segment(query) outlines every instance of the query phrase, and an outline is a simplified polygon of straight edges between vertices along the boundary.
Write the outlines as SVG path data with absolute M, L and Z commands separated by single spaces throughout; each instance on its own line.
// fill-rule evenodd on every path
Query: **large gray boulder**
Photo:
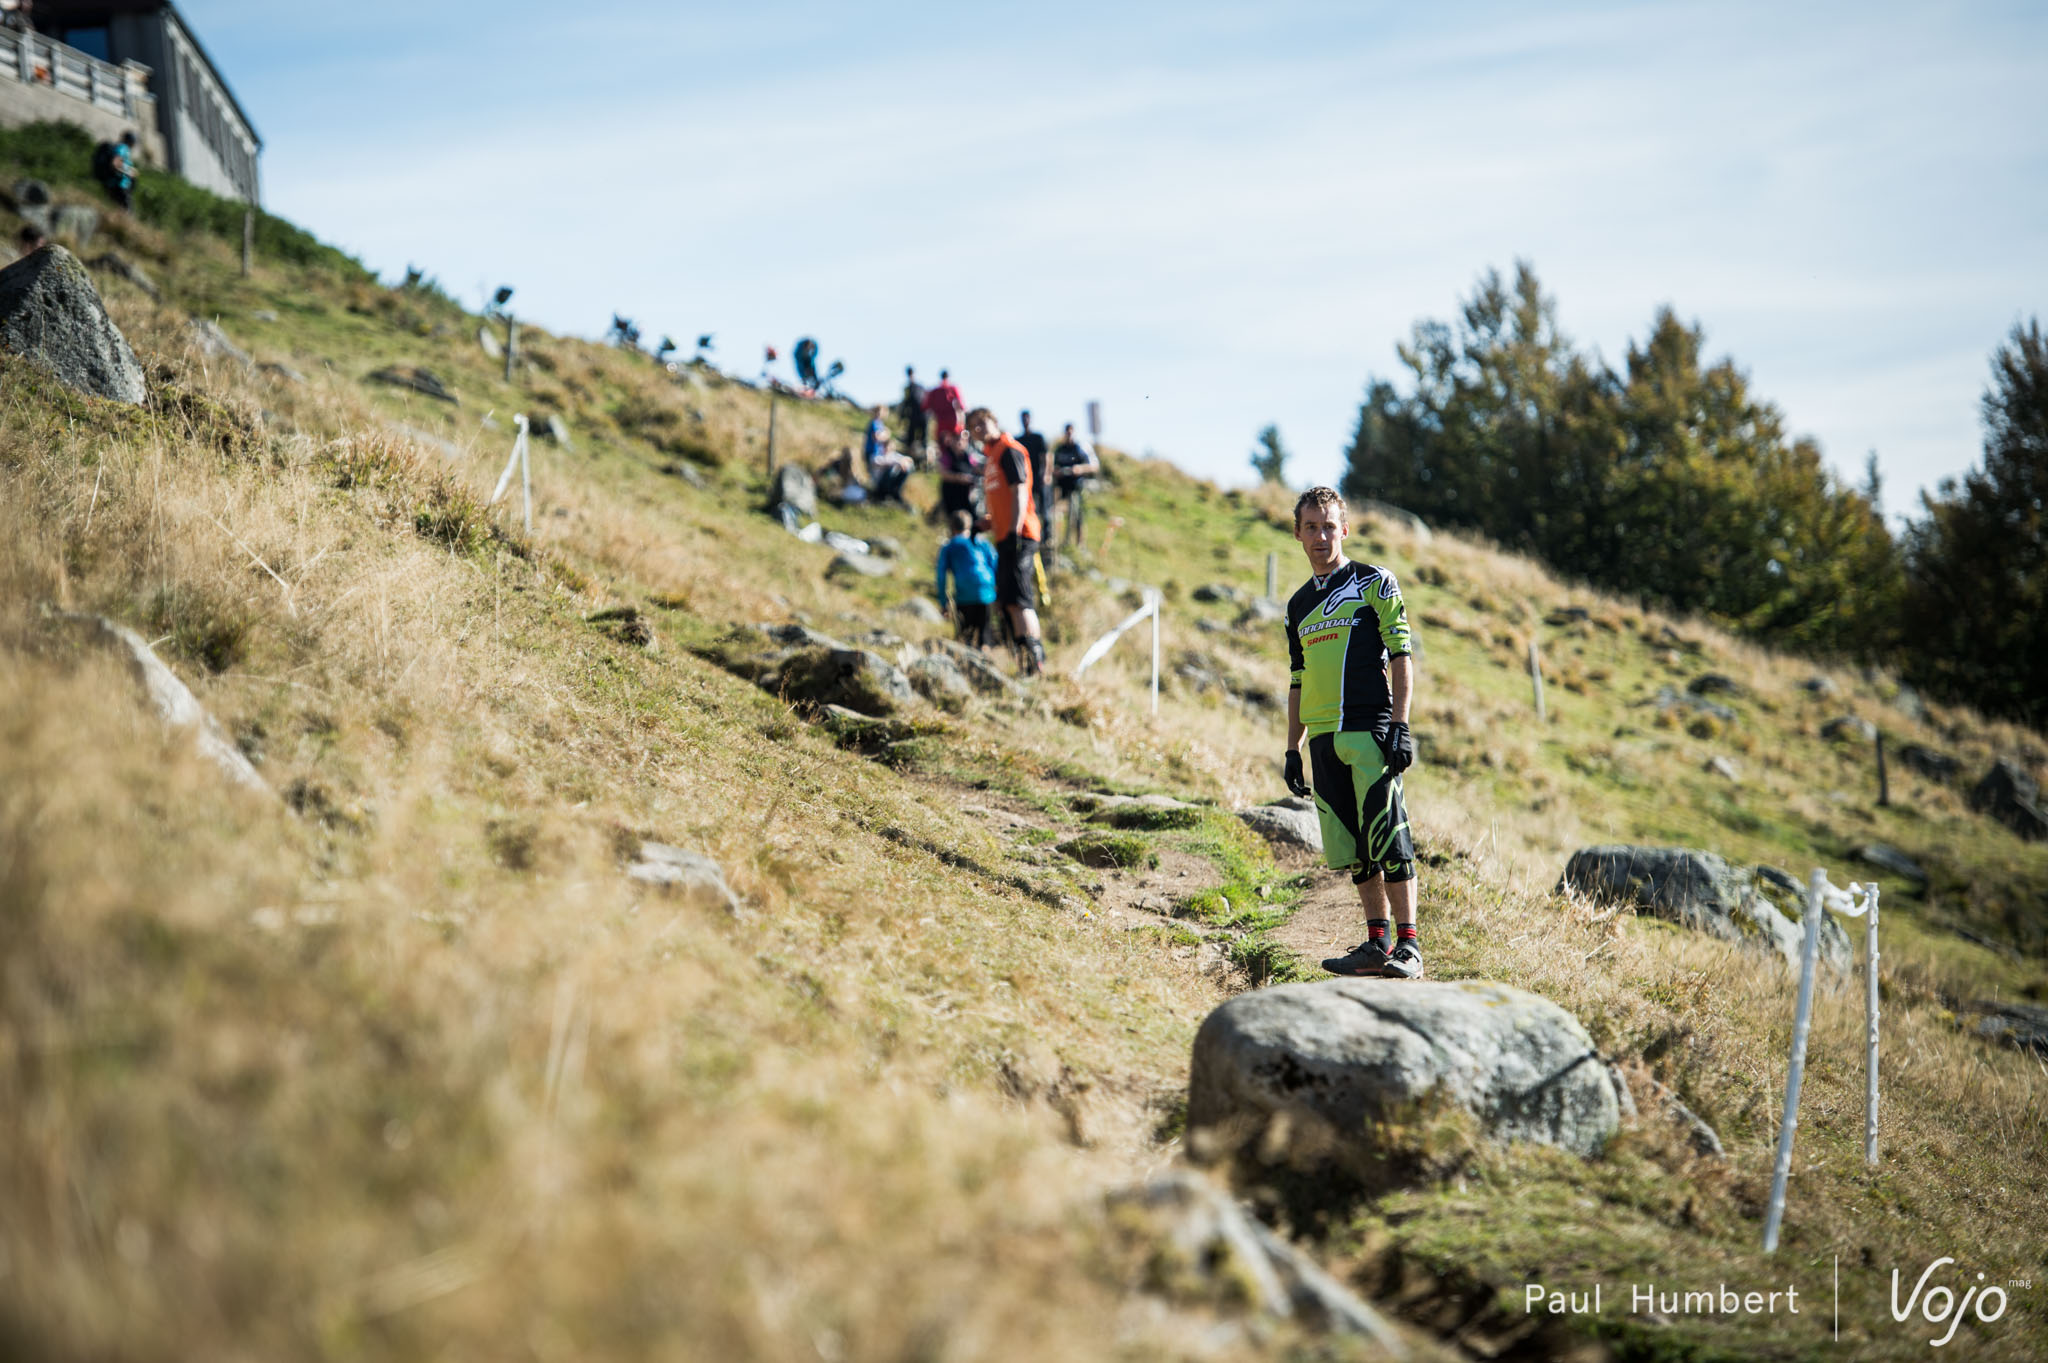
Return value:
M 1018 689 L 1015 682 L 996 665 L 986 652 L 961 643 L 956 640 L 940 638 L 925 641 L 926 652 L 943 654 L 953 661 L 977 692 L 987 696 L 1013 695 Z
M 93 396 L 136 405 L 147 396 L 143 371 L 131 347 L 109 317 L 83 265 L 63 246 L 49 245 L 0 270 L 0 346 L 37 362 L 65 384 Z
M 2048 836 L 2048 813 L 2040 804 L 2038 784 L 2024 768 L 2009 758 L 2000 757 L 1968 796 L 1970 808 L 1998 820 L 2025 840 L 2039 840 Z
M 1610 1071 L 1575 1017 L 1533 993 L 1496 983 L 1341 979 L 1271 988 L 1241 995 L 1210 1013 L 1194 1041 L 1188 1112 L 1189 1130 L 1253 1128 L 1275 1117 L 1320 1119 L 1339 1141 L 1369 1142 L 1374 1121 L 1400 1119 L 1427 1101 L 1446 1101 L 1473 1115 L 1491 1138 L 1552 1144 L 1582 1155 L 1594 1155 L 1617 1130 L 1622 1112 Z
M 1303 849 L 1320 855 L 1323 849 L 1320 821 L 1312 799 L 1291 796 L 1279 801 L 1238 810 L 1237 817 L 1276 848 Z
M 1693 849 L 1606 845 L 1579 850 L 1572 856 L 1556 888 L 1559 893 L 1569 889 L 1595 899 L 1632 904 L 1637 910 L 1732 942 L 1774 950 L 1796 968 L 1804 947 L 1801 922 L 1778 909 L 1757 887 L 1760 880 L 1780 888 L 1789 877 L 1770 868 L 1737 867 L 1715 854 Z M 1820 925 L 1820 961 L 1844 973 L 1853 965 L 1853 953 L 1846 933 L 1832 915 L 1824 913 Z M 1783 894 L 1794 915 L 1803 911 L 1802 894 Z
M 950 657 L 942 653 L 926 653 L 912 660 L 905 669 L 912 687 L 929 700 L 950 709 L 958 709 L 974 696 L 974 688 L 960 668 Z

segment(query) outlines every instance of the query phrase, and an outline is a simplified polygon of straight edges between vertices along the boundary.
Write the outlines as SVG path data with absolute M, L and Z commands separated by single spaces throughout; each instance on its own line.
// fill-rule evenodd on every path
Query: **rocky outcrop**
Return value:
M 1849 741 L 1869 742 L 1875 739 L 1877 732 L 1876 726 L 1870 722 L 1857 716 L 1844 715 L 1830 720 L 1821 726 L 1820 734 L 1823 739 L 1836 742 Z
M 1983 1038 L 2048 1060 L 2048 1007 L 2004 1001 L 1977 1000 L 1966 1011 L 1976 1015 L 1970 1029 Z
M 786 463 L 776 469 L 769 486 L 767 509 L 771 515 L 779 515 L 787 522 L 793 518 L 800 521 L 815 518 L 817 509 L 817 495 L 816 484 L 809 472 L 800 465 Z
M 1803 948 L 1801 923 L 1780 910 L 1757 888 L 1766 868 L 1735 867 L 1715 854 L 1691 849 L 1608 845 L 1583 849 L 1572 856 L 1556 888 L 1559 893 L 1571 890 L 1594 899 L 1632 904 L 1637 910 L 1736 943 L 1769 948 L 1797 967 Z M 1847 934 L 1831 915 L 1824 913 L 1820 925 L 1820 959 L 1835 970 L 1847 972 L 1854 960 Z M 1796 914 L 1805 906 L 1798 893 L 1783 896 Z
M 974 688 L 960 668 L 949 656 L 941 653 L 926 653 L 912 660 L 905 670 L 912 687 L 928 700 L 949 708 L 957 708 L 974 696 Z
M 459 406 L 459 398 L 436 373 L 422 367 L 392 365 L 373 372 L 368 376 L 368 380 L 407 389 L 436 400 Z
M 1237 817 L 1276 848 L 1298 849 L 1320 854 L 1323 848 L 1319 816 L 1311 799 L 1291 796 L 1279 801 L 1237 810 Z
M 799 651 L 783 662 L 780 672 L 782 689 L 793 700 L 818 705 L 839 705 L 868 716 L 888 716 L 916 702 L 916 695 L 905 672 L 877 654 L 859 648 L 819 648 Z
M 1241 995 L 1209 1014 L 1195 1040 L 1187 1111 L 1190 1131 L 1269 1128 L 1273 1118 L 1303 1119 L 1370 1158 L 1374 1123 L 1410 1116 L 1427 1102 L 1446 1102 L 1474 1117 L 1483 1133 L 1495 1139 L 1552 1144 L 1582 1155 L 1596 1154 L 1619 1127 L 1621 1108 L 1610 1073 L 1579 1021 L 1553 1003 L 1511 986 L 1473 981 L 1452 983 L 1343 979 L 1270 988 Z
M 1875 842 L 1859 847 L 1857 857 L 1867 864 L 1892 873 L 1915 883 L 1924 884 L 1928 879 L 1928 874 L 1919 864 L 1902 851 L 1887 844 Z
M 1930 780 L 1945 783 L 1954 779 L 1961 769 L 1961 762 L 1953 756 L 1919 744 L 1907 743 L 1897 748 L 1896 759 L 1901 765 Z
M 715 861 L 699 853 L 653 841 L 642 841 L 637 859 L 625 869 L 627 877 L 644 884 L 660 887 L 703 907 L 738 914 L 742 902 L 726 881 L 722 870 Z
M 191 731 L 195 748 L 233 782 L 250 790 L 270 794 L 270 788 L 247 758 L 177 676 L 157 656 L 147 642 L 133 630 L 101 616 L 63 612 L 54 617 L 90 629 L 98 640 L 123 655 L 160 719 L 170 729 Z
M 1273 1318 L 1293 1320 L 1316 1330 L 1367 1336 L 1392 1358 L 1407 1354 L 1400 1336 L 1375 1310 L 1335 1280 L 1309 1256 L 1276 1235 L 1215 1184 L 1190 1170 L 1175 1170 L 1134 1188 L 1115 1191 L 1105 1199 L 1122 1234 L 1143 1234 L 1153 1245 L 1146 1257 L 1155 1269 L 1153 1284 L 1178 1296 L 1238 1301 Z
M 93 396 L 133 404 L 141 403 L 146 395 L 143 371 L 132 349 L 108 315 L 84 267 L 67 249 L 51 244 L 0 270 L 0 346 L 36 362 L 70 387 Z
M 2048 836 L 2048 813 L 2040 804 L 2038 784 L 2024 768 L 2009 758 L 2000 757 L 1968 795 L 1970 808 L 1995 819 L 2026 840 L 2039 840 Z

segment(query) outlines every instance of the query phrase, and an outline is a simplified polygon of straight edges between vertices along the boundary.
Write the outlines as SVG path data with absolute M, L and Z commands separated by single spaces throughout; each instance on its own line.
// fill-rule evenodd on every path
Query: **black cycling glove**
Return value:
M 1299 750 L 1289 750 L 1285 756 L 1284 780 L 1287 787 L 1293 795 L 1306 798 L 1311 795 L 1311 788 L 1304 775 L 1302 756 Z
M 1389 727 L 1386 736 L 1379 741 L 1389 772 L 1398 775 L 1406 771 L 1413 763 L 1415 755 L 1414 742 L 1408 726 L 1405 722 L 1393 722 Z

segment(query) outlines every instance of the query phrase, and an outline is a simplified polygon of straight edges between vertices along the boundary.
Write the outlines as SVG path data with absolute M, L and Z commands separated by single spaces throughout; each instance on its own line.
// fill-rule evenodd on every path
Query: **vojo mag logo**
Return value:
M 1932 1263 L 1922 1272 L 1902 1304 L 1900 1298 L 1901 1276 L 1897 1267 L 1891 1271 L 1891 1313 L 1894 1321 L 1903 1324 L 1917 1314 L 1938 1330 L 1945 1326 L 1947 1332 L 1927 1342 L 1936 1349 L 1950 1343 L 1966 1316 L 1973 1317 L 1981 1324 L 1992 1324 L 2005 1314 L 2009 1302 L 2003 1286 L 1985 1283 L 1986 1274 L 1978 1271 L 1975 1284 L 1967 1282 L 1960 1302 L 1952 1287 L 1939 1283 L 1930 1288 L 1928 1282 L 1940 1268 L 1957 1263 L 1952 1256 L 1943 1256 Z

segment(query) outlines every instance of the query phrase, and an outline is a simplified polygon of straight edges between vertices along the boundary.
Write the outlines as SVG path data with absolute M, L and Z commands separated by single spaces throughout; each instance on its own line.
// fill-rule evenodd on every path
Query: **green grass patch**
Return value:
M 1102 869 L 1115 868 L 1156 867 L 1160 859 L 1149 838 L 1127 832 L 1088 832 L 1059 844 L 1058 851 L 1085 865 Z

